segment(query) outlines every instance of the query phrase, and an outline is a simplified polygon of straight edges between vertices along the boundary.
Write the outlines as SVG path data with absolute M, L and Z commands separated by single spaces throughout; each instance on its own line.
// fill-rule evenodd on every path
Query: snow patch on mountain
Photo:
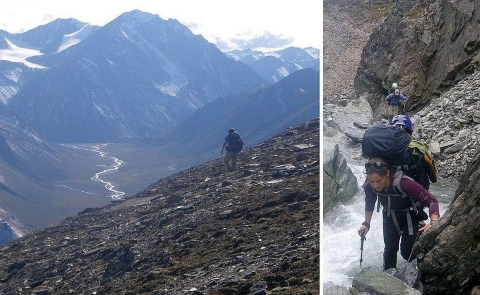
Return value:
M 0 101 L 4 104 L 6 105 L 12 96 L 13 96 L 18 92 L 18 88 L 14 86 L 0 86 Z
M 285 77 L 289 75 L 290 74 L 288 70 L 289 69 L 284 68 L 286 67 L 282 67 L 278 69 L 277 68 L 277 72 L 280 76 Z M 275 75 L 273 78 L 272 76 L 272 79 L 276 79 Z
M 66 49 L 79 43 L 89 35 L 92 31 L 94 27 L 88 24 L 87 24 L 77 31 L 73 33 L 65 35 L 62 40 L 61 44 L 58 49 L 58 53 Z
M 318 59 L 319 57 L 319 50 L 315 48 L 310 47 L 308 48 L 303 49 L 313 57 L 313 58 Z
M 0 60 L 3 60 L 17 63 L 21 63 L 28 67 L 32 68 L 45 69 L 44 66 L 27 61 L 28 57 L 44 55 L 38 50 L 32 49 L 19 47 L 9 40 L 5 38 L 4 39 L 8 45 L 8 49 L 0 50 Z

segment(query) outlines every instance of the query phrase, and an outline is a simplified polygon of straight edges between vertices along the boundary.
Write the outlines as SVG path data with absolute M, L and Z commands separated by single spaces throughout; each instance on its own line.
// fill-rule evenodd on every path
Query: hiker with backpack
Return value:
M 407 148 L 410 158 L 410 160 L 404 170 L 406 174 L 422 185 L 427 190 L 429 190 L 430 183 L 436 183 L 438 179 L 437 174 L 437 169 L 434 161 L 425 145 L 419 141 L 412 138 L 413 129 L 413 124 L 410 118 L 405 115 L 397 115 L 391 120 L 390 125 L 398 127 L 405 131 L 412 139 L 411 140 Z
M 221 153 L 222 155 L 225 148 L 226 154 L 224 158 L 224 164 L 227 170 L 228 171 L 232 171 L 236 169 L 236 164 L 238 155 L 242 150 L 245 143 L 241 138 L 239 134 L 232 128 L 230 128 L 226 136 L 222 148 Z
M 378 157 L 374 157 L 369 159 L 365 166 L 365 173 L 367 176 L 367 180 L 363 187 L 365 195 L 365 220 L 357 231 L 360 236 L 367 234 L 370 228 L 374 208 L 377 201 L 377 211 L 379 210 L 379 206 L 382 205 L 383 223 L 383 233 L 385 246 L 383 255 L 384 269 L 396 268 L 397 262 L 397 253 L 399 249 L 402 257 L 406 260 L 410 261 L 415 258 L 412 254 L 412 250 L 418 233 L 426 232 L 439 219 L 439 205 L 436 197 L 411 178 L 407 176 L 400 170 L 391 167 L 384 159 Z M 429 208 L 430 223 L 424 225 L 423 220 L 427 220 L 428 216 L 422 209 L 426 207 Z
M 392 82 L 391 88 L 389 93 L 394 93 L 396 89 L 399 89 L 399 87 L 397 83 L 395 81 L 393 84 Z M 388 116 L 389 110 L 387 106 L 388 106 L 387 103 L 384 103 L 384 109 L 383 116 L 384 118 L 388 118 Z
M 390 93 L 385 99 L 385 105 L 388 109 L 388 117 L 389 121 L 395 116 L 399 114 L 401 111 L 399 108 L 402 107 L 402 110 L 407 100 L 405 96 L 401 94 L 399 88 L 396 88 L 393 93 Z

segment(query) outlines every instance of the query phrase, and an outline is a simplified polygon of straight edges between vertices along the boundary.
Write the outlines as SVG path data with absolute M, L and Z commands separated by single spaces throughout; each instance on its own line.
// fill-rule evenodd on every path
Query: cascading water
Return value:
M 360 145 L 351 145 L 346 140 L 344 144 L 338 143 L 341 151 L 358 182 L 358 190 L 348 203 L 338 205 L 323 216 L 323 233 L 321 242 L 323 249 L 321 260 L 322 265 L 321 276 L 323 283 L 332 282 L 336 285 L 348 287 L 352 285 L 353 277 L 360 272 L 361 239 L 357 232 L 364 219 L 364 195 L 362 185 L 366 178 L 364 171 L 364 160 L 360 156 Z M 373 266 L 383 270 L 383 249 L 382 214 L 378 212 L 374 211 L 371 223 L 371 228 L 366 237 L 363 248 L 363 258 L 362 267 Z M 430 191 L 438 198 L 440 205 L 440 214 L 445 213 L 451 201 L 458 186 L 457 182 L 440 179 L 437 183 L 430 185 Z M 399 254 L 397 267 L 406 261 Z

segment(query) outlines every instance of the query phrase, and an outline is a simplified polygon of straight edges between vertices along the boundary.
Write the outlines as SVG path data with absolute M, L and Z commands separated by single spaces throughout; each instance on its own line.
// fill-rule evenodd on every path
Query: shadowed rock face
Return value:
M 471 294 L 473 288 L 480 285 L 479 267 L 480 263 L 480 155 L 479 152 L 474 160 L 468 165 L 461 179 L 460 184 L 450 207 L 435 226 L 426 233 L 419 241 L 414 250 L 418 255 L 418 266 L 423 274 L 424 294 Z
M 413 109 L 424 105 L 437 97 L 467 75 L 471 74 L 478 67 L 479 61 L 480 36 L 478 26 L 480 15 L 479 9 L 474 9 L 475 2 L 467 0 L 453 1 L 436 1 L 424 0 L 420 1 L 402 0 L 396 1 L 391 13 L 384 23 L 375 29 L 363 51 L 361 60 L 355 80 L 355 89 L 359 95 L 368 95 L 372 107 L 376 108 L 387 94 L 393 82 L 397 82 L 409 99 L 406 107 Z
M 221 158 L 199 165 L 158 181 L 136 195 L 103 208 L 92 208 L 47 229 L 22 237 L 0 248 L 0 294 L 15 294 L 21 289 L 30 294 L 162 294 L 182 294 L 189 290 L 195 294 L 266 294 L 266 290 L 281 294 L 319 294 L 319 119 L 286 130 L 275 137 L 252 148 L 245 149 L 239 156 L 238 171 L 226 172 Z M 222 142 L 219 138 L 219 151 Z

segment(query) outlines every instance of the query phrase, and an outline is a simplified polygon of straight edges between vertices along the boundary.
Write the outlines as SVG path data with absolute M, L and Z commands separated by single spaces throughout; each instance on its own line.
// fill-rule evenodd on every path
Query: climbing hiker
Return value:
M 389 93 L 394 93 L 395 90 L 400 88 L 399 87 L 398 85 L 396 82 L 392 83 Z M 386 103 L 384 103 L 383 117 L 386 118 L 388 118 L 388 107 Z
M 438 179 L 435 163 L 426 146 L 422 143 L 414 139 L 412 135 L 413 131 L 413 124 L 410 118 L 405 115 L 397 115 L 391 120 L 390 125 L 396 126 L 404 130 L 412 139 L 407 148 L 410 158 L 409 162 L 404 169 L 405 173 L 423 186 L 427 190 L 429 190 L 430 183 L 436 183 Z
M 242 140 L 240 135 L 232 128 L 230 128 L 227 135 L 225 137 L 221 152 L 222 155 L 225 148 L 226 154 L 224 158 L 224 164 L 227 170 L 228 171 L 232 171 L 236 169 L 236 164 L 238 155 L 241 151 L 245 142 Z
M 392 94 L 391 92 L 385 99 L 385 105 L 388 109 L 388 120 L 391 121 L 393 117 L 399 114 L 400 110 L 399 108 L 404 106 L 404 105 L 406 101 L 407 100 L 405 96 L 401 94 L 399 89 L 397 87 Z
M 425 189 L 411 178 L 403 174 L 403 171 L 392 168 L 381 158 L 370 158 L 365 165 L 365 172 L 367 176 L 367 181 L 363 186 L 365 197 L 365 220 L 357 231 L 360 236 L 368 234 L 375 204 L 378 200 L 377 211 L 379 210 L 379 205 L 382 205 L 384 246 L 383 261 L 383 266 L 385 270 L 396 267 L 397 263 L 397 253 L 399 249 L 402 257 L 407 260 L 416 258 L 411 256 L 413 246 L 418 231 L 425 232 L 439 219 L 439 205 L 436 197 Z M 430 223 L 420 226 L 422 220 L 428 220 L 428 216 L 423 210 L 424 207 L 429 207 Z

